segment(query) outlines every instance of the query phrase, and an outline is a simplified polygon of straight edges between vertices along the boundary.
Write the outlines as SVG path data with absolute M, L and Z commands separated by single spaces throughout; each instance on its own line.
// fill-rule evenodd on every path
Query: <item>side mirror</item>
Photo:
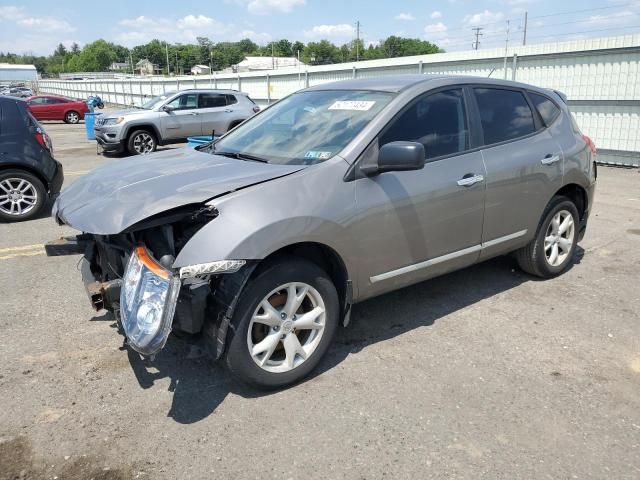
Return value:
M 361 165 L 361 171 L 368 176 L 373 176 L 381 173 L 395 171 L 404 171 L 419 170 L 423 168 L 425 164 L 425 149 L 423 144 L 417 142 L 397 141 L 383 145 L 380 149 L 376 161 Z
M 163 105 L 162 110 L 168 113 L 174 111 L 174 107 L 171 106 L 167 104 L 165 105 Z

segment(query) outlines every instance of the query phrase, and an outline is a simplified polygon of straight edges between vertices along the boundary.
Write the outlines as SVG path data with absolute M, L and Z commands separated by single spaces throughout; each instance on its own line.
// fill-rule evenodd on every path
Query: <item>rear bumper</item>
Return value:
M 57 168 L 51 181 L 49 187 L 49 194 L 52 199 L 56 198 L 60 192 L 64 181 L 64 177 L 63 166 L 59 162 L 55 162 L 57 163 Z

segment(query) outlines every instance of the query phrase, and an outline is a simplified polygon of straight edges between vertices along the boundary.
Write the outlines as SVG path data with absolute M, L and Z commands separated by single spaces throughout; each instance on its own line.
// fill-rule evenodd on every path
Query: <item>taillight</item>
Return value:
M 586 135 L 583 135 L 583 138 L 590 150 L 593 156 L 594 155 L 595 156 L 597 152 L 596 146 L 592 139 Z
M 254 113 L 258 113 L 260 111 L 260 107 L 257 105 L 255 105 L 252 109 Z
M 35 137 L 39 144 L 43 147 L 50 151 L 52 147 L 50 139 L 43 129 L 39 127 L 37 127 L 35 133 Z

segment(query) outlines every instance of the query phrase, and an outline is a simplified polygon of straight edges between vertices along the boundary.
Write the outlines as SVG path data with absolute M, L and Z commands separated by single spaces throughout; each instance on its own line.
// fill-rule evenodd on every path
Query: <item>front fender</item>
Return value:
M 219 217 L 211 221 L 192 237 L 178 255 L 174 263 L 174 268 L 226 259 L 261 260 L 281 249 L 290 245 L 306 242 L 318 243 L 331 248 L 342 257 L 350 277 L 353 267 L 343 254 L 351 244 L 347 230 L 337 223 L 316 217 L 292 217 L 257 226 L 235 218 L 225 217 L 222 212 Z

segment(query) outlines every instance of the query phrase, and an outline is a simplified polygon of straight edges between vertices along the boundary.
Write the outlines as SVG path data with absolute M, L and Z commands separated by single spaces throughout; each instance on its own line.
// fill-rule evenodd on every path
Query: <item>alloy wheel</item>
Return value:
M 35 208 L 38 200 L 38 194 L 35 186 L 26 179 L 18 178 L 8 178 L 0 181 L 0 211 L 6 214 L 14 216 L 20 216 L 25 215 Z
M 324 333 L 326 321 L 326 310 L 324 302 L 318 291 L 310 285 L 300 282 L 283 284 L 265 296 L 254 311 L 247 333 L 247 344 L 251 357 L 260 368 L 272 373 L 284 373 L 295 369 L 307 360 L 317 348 Z
M 73 112 L 69 112 L 67 115 L 67 121 L 72 124 L 78 123 L 79 119 L 79 115 L 77 113 Z
M 575 230 L 574 220 L 572 214 L 566 210 L 559 210 L 553 217 L 547 228 L 544 243 L 545 257 L 548 264 L 554 267 L 559 266 L 564 263 L 571 251 L 574 242 Z
M 139 154 L 144 154 L 151 153 L 154 148 L 154 141 L 151 135 L 147 133 L 139 133 L 134 137 L 133 144 L 134 150 Z

